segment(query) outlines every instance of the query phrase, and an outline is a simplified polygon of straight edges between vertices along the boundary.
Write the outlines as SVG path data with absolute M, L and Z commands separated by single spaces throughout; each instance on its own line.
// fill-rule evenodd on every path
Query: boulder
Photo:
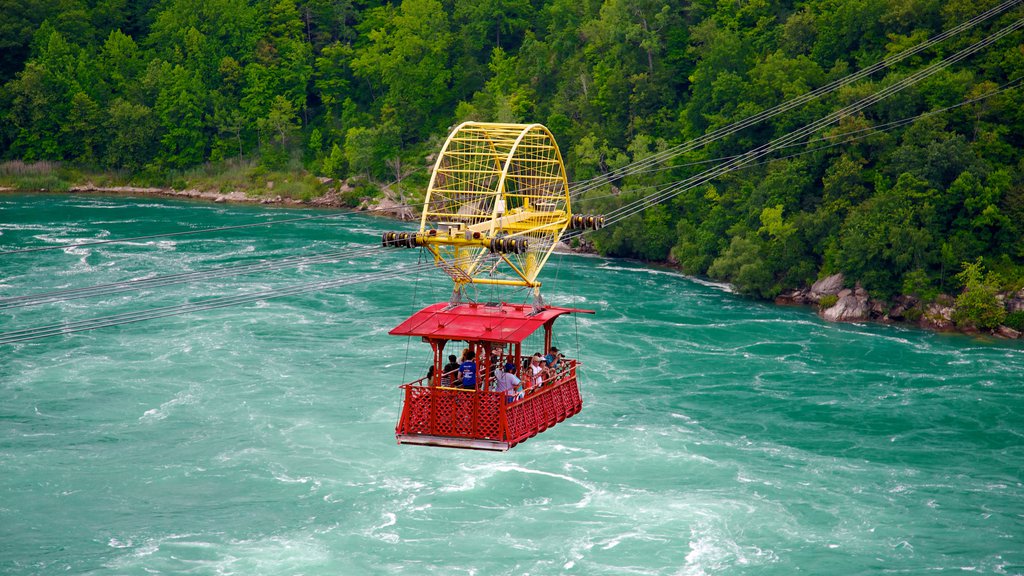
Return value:
M 871 317 L 874 318 L 882 318 L 887 319 L 887 314 L 888 306 L 884 301 L 876 300 L 873 301 L 869 300 Z
M 775 299 L 775 304 L 786 305 L 799 305 L 811 303 L 808 289 L 794 289 L 780 293 Z
M 935 302 L 927 306 L 920 320 L 920 325 L 925 328 L 940 331 L 949 331 L 954 329 L 954 324 L 952 320 L 953 307 L 945 305 L 939 302 Z
M 995 331 L 994 334 L 1000 337 L 1010 339 L 1016 339 L 1021 337 L 1021 332 L 1019 331 L 1004 325 L 1000 325 Z
M 1008 298 L 1005 302 L 1006 308 L 1009 313 L 1020 312 L 1024 311 L 1024 297 L 1016 297 L 1012 298 Z
M 870 310 L 867 298 L 859 298 L 851 293 L 843 296 L 840 296 L 836 304 L 822 312 L 822 316 L 825 320 L 834 322 L 845 321 L 860 321 L 868 319 Z
M 820 301 L 821 296 L 828 295 L 838 294 L 843 287 L 844 277 L 842 273 L 838 273 L 817 281 L 812 286 L 810 290 L 809 297 L 811 301 L 816 302 Z

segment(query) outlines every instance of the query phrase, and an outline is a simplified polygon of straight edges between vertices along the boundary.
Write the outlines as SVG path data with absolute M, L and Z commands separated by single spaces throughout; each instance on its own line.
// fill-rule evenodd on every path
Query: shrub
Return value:
M 1003 321 L 1003 324 L 1018 331 L 1024 331 L 1024 311 L 1018 311 L 1007 314 Z
M 904 317 L 906 321 L 911 322 L 916 322 L 921 319 L 924 313 L 923 309 L 919 307 L 908 308 L 904 313 Z
M 999 279 L 992 273 L 983 276 L 984 270 L 980 256 L 974 263 L 965 262 L 963 271 L 956 276 L 964 285 L 964 290 L 956 299 L 952 319 L 960 327 L 971 326 L 981 329 L 992 329 L 998 327 L 1003 321 L 1006 316 L 1006 310 L 997 297 Z
M 838 296 L 834 294 L 830 294 L 828 295 L 824 295 L 820 298 L 819 303 L 819 308 L 824 310 L 830 308 L 835 305 L 838 301 Z
M 923 269 L 918 268 L 905 274 L 902 289 L 904 294 L 915 296 L 924 301 L 932 301 L 938 296 L 939 292 Z

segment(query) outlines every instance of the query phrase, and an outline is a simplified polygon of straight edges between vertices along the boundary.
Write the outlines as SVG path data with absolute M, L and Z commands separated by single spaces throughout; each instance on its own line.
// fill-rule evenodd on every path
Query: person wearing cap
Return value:
M 548 354 L 544 356 L 547 366 L 553 370 L 557 370 L 560 364 L 560 362 L 563 356 L 559 351 L 557 347 L 552 346 L 549 350 Z
M 515 363 L 509 362 L 504 365 L 504 370 L 496 379 L 494 385 L 494 392 L 503 392 L 506 396 L 506 402 L 510 403 L 521 397 L 522 391 L 516 389 L 521 385 L 521 380 L 514 374 L 515 368 Z
M 529 377 L 530 381 L 530 388 L 541 386 L 544 383 L 545 375 L 546 377 L 543 356 L 538 352 L 531 357 L 531 361 Z

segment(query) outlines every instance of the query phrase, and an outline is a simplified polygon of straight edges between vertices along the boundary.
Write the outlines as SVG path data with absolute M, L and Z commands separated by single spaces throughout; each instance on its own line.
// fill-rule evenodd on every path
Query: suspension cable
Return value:
M 197 302 L 161 307 L 45 326 L 41 326 L 0 333 L 0 345 L 20 342 L 64 334 L 69 334 L 84 331 L 209 310 L 283 297 L 333 289 L 338 287 L 370 282 L 396 279 L 403 276 L 420 273 L 434 266 L 433 261 L 429 263 L 407 266 L 400 269 L 299 284 L 244 294 L 214 298 Z
M 920 120 L 987 99 L 998 94 L 1016 88 L 1024 79 L 1024 75 L 1008 82 L 989 92 L 943 108 L 927 111 L 920 114 L 885 123 L 820 137 L 778 147 L 777 150 L 793 148 L 821 142 L 830 142 L 825 145 L 751 164 L 744 165 L 741 169 L 764 165 L 773 161 L 792 158 L 831 148 L 906 126 Z M 714 164 L 740 158 L 742 154 L 734 155 L 648 169 L 644 173 L 649 173 L 705 164 Z M 587 202 L 600 199 L 619 196 L 621 194 L 607 194 L 588 198 Z M 852 137 L 839 141 L 835 139 L 852 135 Z M 664 185 L 670 186 L 684 182 L 678 181 Z
M 655 154 L 606 174 L 582 181 L 573 192 L 572 196 L 578 196 L 597 187 L 639 172 L 652 165 L 659 164 L 677 156 L 725 137 L 755 124 L 783 113 L 896 64 L 936 44 L 940 43 L 1020 4 L 1022 0 L 1008 0 L 963 23 L 900 53 L 886 58 L 868 67 L 797 97 L 696 138 Z
M 618 208 L 608 215 L 607 225 L 642 211 L 649 207 L 663 202 L 685 191 L 704 184 L 717 177 L 742 167 L 779 149 L 803 138 L 845 117 L 857 112 L 886 98 L 985 48 L 1006 36 L 1024 27 L 1024 19 L 1020 19 L 1006 27 L 976 43 L 889 86 L 842 109 L 836 111 L 810 124 L 756 148 L 726 163 L 671 185 L 654 194 L 642 198 Z
M 214 267 L 210 269 L 116 282 L 85 287 L 44 292 L 14 297 L 0 298 L 0 310 L 38 305 L 84 298 L 110 295 L 129 291 L 160 287 L 253 273 L 273 271 L 310 264 L 331 263 L 350 258 L 370 255 L 380 250 L 379 246 L 364 247 L 354 250 L 326 252 L 307 256 L 291 256 L 278 259 L 266 259 L 250 264 L 236 264 Z
M 102 240 L 90 241 L 50 246 L 34 247 L 4 251 L 0 251 L 0 256 L 54 250 L 64 250 L 72 248 L 110 244 L 149 239 L 176 237 L 214 232 L 240 229 L 320 219 L 330 219 L 343 218 L 358 214 L 378 212 L 387 212 L 399 208 L 411 208 L 415 206 L 406 204 L 383 209 L 376 209 L 359 212 L 354 211 L 346 212 L 299 217 L 263 222 L 208 228 L 198 230 L 186 231 Z

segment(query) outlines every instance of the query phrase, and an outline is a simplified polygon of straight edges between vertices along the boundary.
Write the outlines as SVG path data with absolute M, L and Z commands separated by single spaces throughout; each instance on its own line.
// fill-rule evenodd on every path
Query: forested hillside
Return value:
M 652 0 L 409 0 L 399 3 L 314 0 L 0 0 L 0 151 L 5 160 L 45 161 L 159 181 L 184 178 L 190 169 L 246 168 L 248 178 L 281 170 L 338 178 L 354 177 L 370 185 L 411 177 L 409 189 L 425 184 L 424 166 L 451 126 L 463 120 L 543 122 L 561 144 L 572 181 L 593 178 L 785 101 L 930 38 L 997 4 L 986 0 L 762 0 L 671 2 Z M 678 195 L 594 236 L 597 248 L 605 254 L 674 261 L 686 272 L 734 282 L 743 292 L 767 298 L 839 270 L 880 298 L 906 292 L 927 298 L 962 288 L 964 263 L 982 261 L 973 278 L 988 288 L 1020 289 L 1024 276 L 1024 33 L 1018 32 L 986 50 L 755 166 Z M 871 78 L 649 170 L 589 191 L 581 204 L 590 212 L 609 210 L 705 168 L 710 160 L 733 156 L 848 104 L 1023 17 L 1024 9 L 1017 8 Z

